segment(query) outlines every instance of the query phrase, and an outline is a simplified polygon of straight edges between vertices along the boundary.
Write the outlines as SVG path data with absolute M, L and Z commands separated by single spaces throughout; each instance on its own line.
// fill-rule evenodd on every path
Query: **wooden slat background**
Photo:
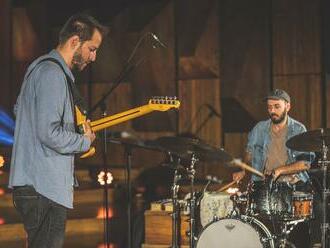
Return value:
M 167 47 L 152 49 L 152 39 L 146 39 L 137 50 L 136 59 L 146 56 L 147 60 L 135 69 L 113 93 L 107 101 L 109 115 L 133 107 L 145 104 L 151 95 L 179 95 L 182 105 L 179 112 L 155 113 L 111 128 L 111 130 L 128 130 L 143 139 L 151 139 L 165 135 L 173 135 L 188 131 L 194 133 L 207 116 L 210 110 L 204 106 L 208 104 L 222 116 L 221 98 L 234 98 L 255 121 L 267 118 L 265 104 L 261 101 L 271 88 L 284 88 L 292 97 L 292 116 L 306 125 L 309 130 L 323 126 L 325 120 L 330 120 L 330 100 L 329 86 L 325 87 L 321 43 L 322 34 L 321 15 L 321 0 L 282 0 L 278 1 L 264 0 L 208 1 L 188 0 L 177 2 L 173 0 L 147 3 L 126 8 L 113 18 L 110 36 L 106 38 L 98 54 L 98 61 L 77 78 L 78 84 L 90 106 L 93 106 L 114 83 L 139 38 L 149 32 L 154 32 Z M 25 69 L 31 60 L 18 61 L 11 55 L 11 11 L 18 6 L 11 6 L 11 1 L 1 1 L 0 6 L 1 16 L 0 29 L 3 34 L 0 43 L 2 76 L 0 82 L 2 90 L 1 105 L 10 111 L 16 99 Z M 225 147 L 228 153 L 241 157 L 246 143 L 246 131 L 234 133 L 225 133 L 221 124 L 227 116 L 220 118 L 212 116 L 198 135 L 210 144 Z M 27 12 L 38 38 L 40 46 L 34 57 L 38 56 L 53 44 L 61 22 L 48 20 L 49 4 L 35 4 L 43 1 L 37 0 L 26 4 Z M 138 149 L 136 162 L 136 166 L 151 166 L 158 163 L 163 158 L 159 154 Z M 111 165 L 125 164 L 124 150 L 120 147 L 111 145 L 108 160 Z M 101 153 L 95 157 L 79 163 L 102 164 Z M 99 118 L 101 112 L 98 110 L 92 115 L 93 120 Z M 97 142 L 98 151 L 102 149 L 101 142 Z M 202 169 L 206 174 L 209 169 Z

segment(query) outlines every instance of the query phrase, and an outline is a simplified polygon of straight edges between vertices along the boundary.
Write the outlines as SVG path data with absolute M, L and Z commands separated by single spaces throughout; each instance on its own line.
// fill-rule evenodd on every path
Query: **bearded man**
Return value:
M 67 209 L 73 207 L 74 166 L 74 154 L 87 151 L 96 137 L 87 123 L 85 127 L 85 134 L 75 132 L 75 104 L 78 100 L 72 70 L 82 71 L 88 64 L 95 61 L 97 51 L 107 30 L 92 17 L 85 14 L 77 14 L 68 19 L 59 34 L 59 45 L 49 53 L 38 58 L 28 67 L 14 110 L 16 117 L 16 123 L 10 171 L 9 187 L 13 189 L 13 199 L 14 205 L 22 217 L 25 230 L 27 234 L 29 248 L 37 247 L 59 248 L 63 246 L 67 213 Z
M 254 168 L 267 176 L 272 178 L 272 183 L 284 186 L 279 190 L 278 194 L 267 185 L 268 189 L 272 196 L 268 195 L 270 199 L 260 199 L 265 200 L 269 203 L 271 210 L 268 217 L 273 217 L 274 212 L 284 210 L 292 214 L 293 209 L 292 202 L 292 192 L 296 191 L 301 192 L 307 192 L 314 195 L 314 216 L 316 215 L 316 221 L 309 222 L 309 228 L 300 228 L 304 231 L 296 233 L 297 238 L 292 238 L 297 247 L 311 247 L 320 240 L 320 233 L 319 224 L 320 212 L 319 197 L 314 194 L 310 178 L 307 172 L 315 156 L 313 152 L 302 152 L 293 150 L 286 147 L 286 142 L 292 137 L 306 131 L 305 125 L 287 115 L 291 108 L 291 101 L 288 93 L 280 89 L 275 89 L 265 98 L 270 119 L 258 122 L 249 134 L 246 148 L 246 152 L 244 160 Z M 252 185 L 264 185 L 263 178 L 256 175 L 251 175 Z M 245 175 L 245 171 L 240 171 L 233 174 L 233 180 L 241 181 Z M 258 199 L 265 196 L 257 195 L 253 195 L 252 198 L 257 198 L 256 203 L 256 209 L 263 211 L 266 206 L 258 206 Z M 286 204 L 281 205 L 281 200 L 286 201 Z M 277 196 L 276 200 L 270 197 Z M 258 194 L 258 188 L 254 191 Z

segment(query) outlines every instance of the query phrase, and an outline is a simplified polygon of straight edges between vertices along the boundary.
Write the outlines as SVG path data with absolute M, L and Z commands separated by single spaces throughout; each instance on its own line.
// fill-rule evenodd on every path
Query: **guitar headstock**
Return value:
M 153 110 L 162 111 L 166 111 L 173 108 L 179 108 L 180 106 L 180 102 L 181 101 L 177 100 L 177 97 L 161 96 L 155 96 L 150 99 L 148 104 Z

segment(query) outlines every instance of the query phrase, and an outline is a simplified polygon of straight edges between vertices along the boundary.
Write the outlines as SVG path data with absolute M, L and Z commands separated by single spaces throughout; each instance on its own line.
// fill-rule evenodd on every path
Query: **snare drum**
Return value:
M 271 233 L 264 224 L 263 224 L 258 220 L 252 217 L 242 215 L 238 218 L 226 218 L 215 221 L 207 225 L 202 231 L 197 241 L 196 248 L 274 248 L 274 241 Z
M 201 223 L 203 227 L 205 226 L 209 223 L 217 219 L 223 218 L 229 215 L 233 209 L 233 203 L 231 199 L 230 198 L 230 194 L 229 194 L 225 192 L 205 192 L 200 204 L 200 215 Z
M 292 200 L 293 210 L 293 217 L 296 218 L 307 218 L 312 217 L 313 213 L 313 194 L 299 191 L 295 191 L 293 194 Z

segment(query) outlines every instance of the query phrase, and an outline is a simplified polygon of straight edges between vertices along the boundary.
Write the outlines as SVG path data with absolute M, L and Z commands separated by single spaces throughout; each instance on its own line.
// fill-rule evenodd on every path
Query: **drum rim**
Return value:
M 246 224 L 254 223 L 258 225 L 263 231 L 269 239 L 270 248 L 275 248 L 275 245 L 272 233 L 270 231 L 261 221 L 256 218 L 252 216 L 246 215 L 238 215 L 234 216 L 229 216 L 217 219 L 210 222 L 206 225 L 202 229 L 199 234 L 195 243 L 194 247 L 197 248 L 198 241 L 199 241 L 201 236 L 205 230 L 206 229 L 211 225 L 219 221 L 229 219 L 237 220 L 241 221 Z M 260 232 L 255 228 L 255 227 L 251 225 L 251 226 L 258 234 L 261 242 Z

